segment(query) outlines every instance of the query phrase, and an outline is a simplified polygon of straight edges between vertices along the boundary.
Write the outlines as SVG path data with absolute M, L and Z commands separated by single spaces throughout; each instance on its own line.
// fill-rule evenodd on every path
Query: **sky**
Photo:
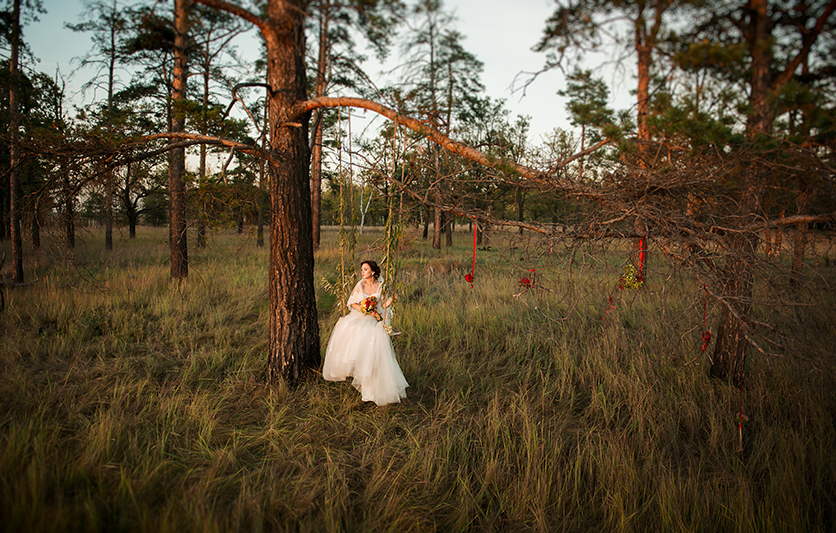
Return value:
M 504 99 L 512 116 L 526 115 L 531 118 L 531 143 L 538 144 L 553 128 L 571 129 L 565 109 L 566 99 L 555 94 L 564 86 L 563 73 L 552 70 L 539 76 L 526 90 L 525 97 L 521 91 L 511 92 L 512 86 L 527 78 L 526 74 L 541 70 L 545 56 L 530 50 L 540 38 L 546 20 L 554 10 L 555 0 L 446 0 L 443 6 L 457 17 L 455 28 L 465 36 L 464 47 L 485 64 L 482 79 L 488 95 L 495 99 Z M 90 71 L 73 72 L 77 65 L 72 60 L 88 52 L 92 45 L 88 34 L 73 32 L 65 27 L 65 22 L 77 22 L 83 10 L 81 0 L 42 0 L 47 13 L 40 16 L 40 20 L 24 27 L 24 38 L 40 62 L 35 69 L 53 76 L 58 68 L 67 81 L 68 93 L 74 102 L 90 102 L 94 97 L 92 91 L 85 95 L 75 94 L 90 75 Z M 626 85 L 625 81 L 608 72 L 598 71 L 616 94 L 609 107 L 619 110 L 630 106 L 629 96 L 612 88 Z M 378 79 L 382 67 L 370 64 L 365 66 L 374 80 Z M 242 42 L 241 51 L 247 57 L 248 44 Z M 255 58 L 257 47 L 253 46 L 251 57 Z M 248 37 L 254 41 L 254 29 Z

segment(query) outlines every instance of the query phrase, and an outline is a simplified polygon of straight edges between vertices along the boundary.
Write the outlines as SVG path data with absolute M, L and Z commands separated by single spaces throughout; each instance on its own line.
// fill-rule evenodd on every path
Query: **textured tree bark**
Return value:
M 655 41 L 659 26 L 658 22 L 664 9 L 661 4 L 657 4 L 657 23 L 649 32 L 642 12 L 644 8 L 640 8 L 640 13 L 635 23 L 635 43 L 637 55 L 637 129 L 639 168 L 648 169 L 650 165 L 650 157 L 647 149 L 648 143 L 651 139 L 650 129 L 647 120 L 650 114 L 650 105 L 649 89 L 653 59 L 652 52 L 656 45 Z M 646 276 L 646 263 L 647 229 L 645 223 L 636 219 L 635 226 L 636 233 L 642 236 L 633 238 L 632 246 L 633 252 L 632 262 L 638 278 L 644 280 Z
M 188 277 L 188 260 L 185 185 L 184 181 L 185 167 L 185 147 L 178 147 L 170 151 L 169 180 L 170 206 L 170 233 L 169 237 L 170 255 L 170 275 L 172 280 L 180 280 Z M 172 97 L 174 101 L 171 132 L 185 132 L 185 112 L 181 104 L 186 99 L 187 79 L 188 14 L 192 0 L 175 0 L 175 57 L 173 70 Z
M 443 214 L 441 210 L 436 206 L 433 210 L 433 238 L 432 247 L 435 249 L 441 249 L 441 229 L 443 221 Z M 437 202 L 441 201 L 437 192 L 437 190 L 435 196 Z
M 319 329 L 317 317 L 313 276 L 314 256 L 307 128 L 309 112 L 300 123 L 290 115 L 294 105 L 306 98 L 306 80 L 304 60 L 304 8 L 302 0 L 269 0 L 267 8 L 267 21 L 262 28 L 268 55 L 267 76 L 272 95 L 269 102 L 270 124 L 270 149 L 275 163 L 269 166 L 271 215 L 269 288 L 270 304 L 270 336 L 268 362 L 268 377 L 272 382 L 282 378 L 291 385 L 297 384 L 308 369 L 318 368 L 320 363 Z
M 752 235 L 737 234 L 729 238 L 733 241 L 729 248 L 735 252 L 727 258 L 723 277 L 725 284 L 721 289 L 728 303 L 722 307 L 717 329 L 717 336 L 710 369 L 710 376 L 732 382 L 735 386 L 742 388 L 744 375 L 745 359 L 748 343 L 746 336 L 747 321 L 751 314 L 752 306 L 753 268 L 749 259 L 754 257 L 757 239 Z

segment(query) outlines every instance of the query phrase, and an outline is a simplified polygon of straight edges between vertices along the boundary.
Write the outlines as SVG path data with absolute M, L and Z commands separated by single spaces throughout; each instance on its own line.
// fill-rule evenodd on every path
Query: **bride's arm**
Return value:
M 361 288 L 360 281 L 355 287 L 350 295 L 348 299 L 347 306 L 358 311 L 362 312 L 362 309 L 360 303 L 363 299 L 363 294 Z

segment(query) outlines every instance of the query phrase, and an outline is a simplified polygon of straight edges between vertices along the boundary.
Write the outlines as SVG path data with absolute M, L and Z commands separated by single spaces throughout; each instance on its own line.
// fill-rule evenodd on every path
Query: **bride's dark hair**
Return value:
M 363 260 L 365 261 L 361 261 L 360 265 L 366 264 L 369 265 L 369 266 L 373 273 L 375 279 L 378 279 L 382 270 L 380 268 L 375 261 L 371 260 Z

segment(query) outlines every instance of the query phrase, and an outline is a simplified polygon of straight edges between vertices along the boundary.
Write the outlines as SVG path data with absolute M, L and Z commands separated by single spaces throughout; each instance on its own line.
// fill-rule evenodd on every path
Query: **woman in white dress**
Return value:
M 392 299 L 382 302 L 382 282 L 379 278 L 381 268 L 373 261 L 362 261 L 360 271 L 361 279 L 354 288 L 347 302 L 351 312 L 339 320 L 335 326 L 327 347 L 322 376 L 329 381 L 342 381 L 349 377 L 353 378 L 352 384 L 361 394 L 362 401 L 372 401 L 379 405 L 398 403 L 406 396 L 405 390 L 408 385 L 398 364 L 390 337 L 384 328 L 384 323 L 381 319 L 385 310 L 391 305 Z

